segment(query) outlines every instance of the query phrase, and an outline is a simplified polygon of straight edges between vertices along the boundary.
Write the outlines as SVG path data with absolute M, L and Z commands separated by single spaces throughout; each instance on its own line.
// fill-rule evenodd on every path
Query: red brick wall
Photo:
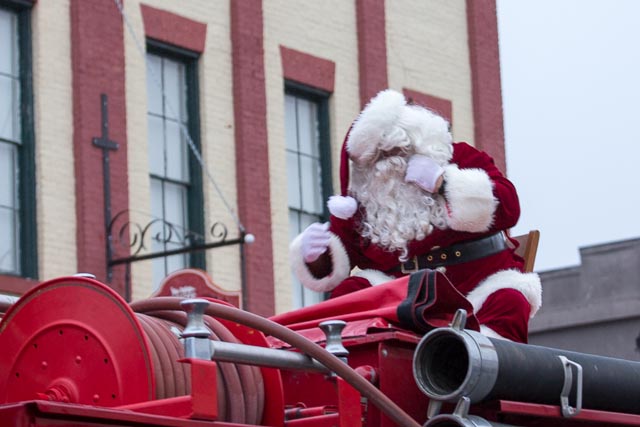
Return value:
M 451 100 L 446 99 L 405 88 L 403 90 L 406 99 L 416 104 L 423 106 L 437 113 L 446 119 L 452 124 L 452 104 Z
M 233 0 L 231 4 L 231 29 L 233 76 L 234 114 L 235 122 L 237 190 L 239 217 L 248 232 L 254 234 L 256 239 L 253 244 L 245 245 L 246 286 L 244 290 L 245 309 L 259 315 L 268 316 L 275 313 L 273 254 L 272 245 L 270 191 L 266 106 L 265 74 L 263 40 L 263 23 L 262 0 Z
M 503 117 L 501 87 L 496 4 L 495 0 L 467 0 L 467 13 L 469 40 L 470 61 L 472 76 L 473 104 L 475 128 L 475 146 L 492 156 L 500 170 L 506 173 L 506 162 L 505 158 Z
M 385 0 L 356 0 L 356 11 L 358 38 L 358 48 L 360 97 L 361 107 L 365 106 L 368 101 L 380 91 L 388 88 L 387 59 L 385 21 Z
M 302 52 L 280 46 L 280 51 L 284 78 L 293 81 L 331 93 L 333 93 L 335 85 L 335 63 L 331 61 Z
M 92 145 L 92 138 L 101 136 L 101 109 L 100 94 L 108 95 L 109 111 L 109 138 L 119 144 L 119 150 L 110 152 L 111 188 L 111 208 L 112 216 L 128 207 L 127 143 L 126 126 L 125 85 L 123 26 L 121 15 L 113 3 L 101 0 L 72 0 L 70 8 L 71 18 L 73 93 L 73 122 L 74 166 L 76 182 L 77 271 L 95 274 L 98 280 L 106 282 L 106 261 L 103 186 L 102 150 Z M 124 297 L 124 267 L 114 268 L 112 287 Z
M 7 275 L 0 275 L 0 291 L 4 293 L 14 294 L 21 295 L 41 283 L 39 280 L 36 280 L 13 276 Z
M 141 4 L 140 6 L 143 20 L 146 37 L 203 54 L 205 46 L 207 25 L 172 13 Z

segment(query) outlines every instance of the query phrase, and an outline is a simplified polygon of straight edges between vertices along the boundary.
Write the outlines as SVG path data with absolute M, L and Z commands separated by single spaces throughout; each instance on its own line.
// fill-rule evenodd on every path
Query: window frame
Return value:
M 200 104 L 198 70 L 199 66 L 198 62 L 200 54 L 193 51 L 164 43 L 147 37 L 146 44 L 146 53 L 155 55 L 183 63 L 185 67 L 187 129 L 192 141 L 198 150 L 201 151 L 200 123 Z M 188 145 L 187 147 L 189 174 L 189 184 L 187 188 L 187 219 L 190 231 L 204 238 L 205 234 L 203 181 L 202 176 L 202 167 Z M 204 251 L 195 251 L 187 253 L 188 258 L 186 266 L 195 268 L 206 269 L 206 257 Z M 153 174 L 149 173 L 150 179 Z M 162 259 L 166 262 L 166 257 Z
M 330 141 L 329 100 L 331 93 L 315 88 L 295 82 L 286 80 L 285 83 L 285 95 L 290 95 L 306 99 L 316 103 L 318 107 L 318 136 L 319 152 L 321 169 L 322 189 L 322 200 L 326 200 L 333 194 L 332 171 L 332 153 Z M 330 214 L 325 202 L 323 205 L 323 211 L 320 219 L 324 221 L 328 220 Z
M 38 279 L 38 258 L 36 180 L 35 149 L 35 139 L 33 77 L 33 63 L 31 13 L 32 3 L 27 1 L 4 1 L 0 3 L 0 8 L 16 14 L 17 22 L 19 80 L 20 94 L 19 102 L 21 129 L 21 139 L 18 149 L 18 172 L 16 177 L 18 181 L 19 227 L 18 262 L 20 266 L 20 271 L 15 273 L 7 272 L 0 272 L 1 284 L 0 291 L 21 293 L 27 290 L 33 283 L 24 282 L 19 279 Z
M 330 137 L 331 131 L 329 117 L 329 102 L 331 93 L 293 81 L 285 80 L 284 94 L 308 100 L 317 104 L 318 136 L 319 153 L 321 173 L 321 182 L 322 200 L 325 201 L 333 194 L 332 165 L 332 150 Z M 322 203 L 322 211 L 318 218 L 320 222 L 324 222 L 328 221 L 330 214 L 326 203 Z M 308 306 L 304 297 L 304 290 L 301 290 L 301 307 Z M 328 293 L 324 293 L 322 297 L 323 300 L 328 297 Z M 304 286 L 298 282 L 292 284 L 295 286 Z M 287 206 L 287 211 L 292 211 L 291 206 Z M 311 213 L 295 209 L 296 212 Z M 297 305 L 297 300 L 292 301 Z

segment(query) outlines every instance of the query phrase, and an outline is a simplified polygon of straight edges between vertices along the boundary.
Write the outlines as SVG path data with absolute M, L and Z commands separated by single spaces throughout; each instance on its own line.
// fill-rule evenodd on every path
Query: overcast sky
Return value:
M 523 214 L 513 234 L 520 234 L 534 228 L 542 231 L 535 269 L 540 271 L 580 265 L 579 248 L 640 237 L 640 81 L 640 0 L 497 0 L 508 175 L 518 189 Z

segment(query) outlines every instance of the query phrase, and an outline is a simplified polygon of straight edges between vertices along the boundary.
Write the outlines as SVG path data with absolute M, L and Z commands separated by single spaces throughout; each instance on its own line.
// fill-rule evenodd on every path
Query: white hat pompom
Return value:
M 331 214 L 336 217 L 345 220 L 351 218 L 355 213 L 357 209 L 357 201 L 353 197 L 347 196 L 331 196 L 327 203 L 328 208 Z

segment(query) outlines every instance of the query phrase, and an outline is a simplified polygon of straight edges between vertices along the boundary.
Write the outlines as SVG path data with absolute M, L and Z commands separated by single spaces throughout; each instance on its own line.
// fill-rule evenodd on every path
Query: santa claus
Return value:
M 529 320 L 541 305 L 541 289 L 538 275 L 523 272 L 523 260 L 514 253 L 514 247 L 504 232 L 516 224 L 520 213 L 519 201 L 513 184 L 505 178 L 488 155 L 463 142 L 453 143 L 446 120 L 423 107 L 408 104 L 403 95 L 393 90 L 384 90 L 372 99 L 355 121 L 345 141 L 341 167 L 342 195 L 331 197 L 328 202 L 331 218 L 328 224 L 313 223 L 291 243 L 291 257 L 293 269 L 304 286 L 316 291 L 329 292 L 334 297 L 379 284 L 421 269 L 438 269 L 470 301 L 483 334 L 526 343 Z

